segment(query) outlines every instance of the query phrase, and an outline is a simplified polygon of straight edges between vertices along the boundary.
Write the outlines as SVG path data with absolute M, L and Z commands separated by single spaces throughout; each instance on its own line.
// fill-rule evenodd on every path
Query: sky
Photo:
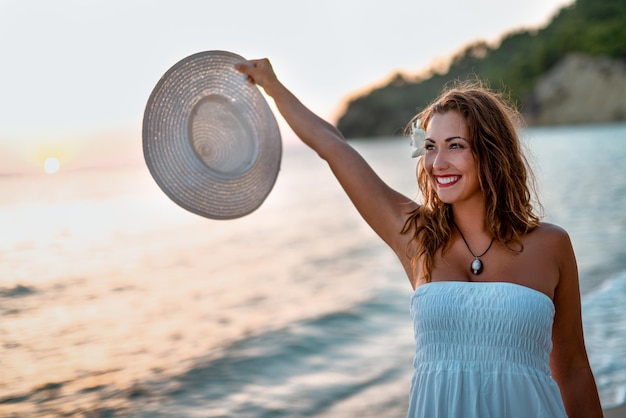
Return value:
M 496 41 L 504 34 L 520 28 L 535 28 L 546 24 L 559 8 L 571 4 L 573 0 L 440 0 L 436 1 L 408 0 L 261 0 L 169 0 L 0 0 L 0 173 L 17 168 L 22 164 L 42 164 L 49 155 L 68 160 L 81 158 L 92 161 L 98 156 L 107 159 L 140 149 L 141 122 L 146 101 L 161 76 L 175 63 L 188 55 L 207 50 L 227 50 L 248 58 L 269 57 L 278 76 L 306 105 L 326 119 L 334 120 L 346 99 L 399 71 L 409 74 L 422 72 L 435 63 L 443 61 L 474 40 Z

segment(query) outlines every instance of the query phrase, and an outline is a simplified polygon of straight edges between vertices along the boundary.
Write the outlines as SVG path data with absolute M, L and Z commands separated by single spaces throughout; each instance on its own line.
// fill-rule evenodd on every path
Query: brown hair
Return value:
M 535 194 L 534 178 L 522 150 L 516 128 L 521 126 L 521 116 L 501 95 L 488 89 L 478 81 L 460 83 L 448 88 L 431 104 L 412 119 L 407 128 L 417 119 L 421 119 L 422 127 L 426 130 L 433 115 L 453 111 L 459 112 L 467 123 L 471 151 L 476 161 L 480 187 L 483 193 L 486 207 L 486 225 L 493 238 L 511 250 L 519 252 L 524 250 L 519 238 L 539 226 L 539 216 L 535 213 L 532 201 Z M 451 238 L 453 222 L 451 206 L 442 202 L 430 182 L 424 166 L 424 161 L 422 157 L 418 160 L 417 179 L 423 202 L 418 208 L 410 212 L 401 232 L 406 233 L 412 232 L 414 238 L 406 249 L 415 270 L 420 259 L 423 277 L 430 282 L 436 251 L 441 247 L 444 252 Z

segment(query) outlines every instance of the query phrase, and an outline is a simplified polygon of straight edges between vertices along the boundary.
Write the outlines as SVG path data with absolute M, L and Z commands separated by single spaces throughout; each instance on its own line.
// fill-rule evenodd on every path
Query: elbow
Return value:
M 335 128 L 331 126 L 320 136 L 323 136 L 324 140 L 319 142 L 319 146 L 313 148 L 321 158 L 328 162 L 336 160 L 338 156 L 340 156 L 348 150 L 352 150 L 352 147 L 347 142 L 341 133 Z

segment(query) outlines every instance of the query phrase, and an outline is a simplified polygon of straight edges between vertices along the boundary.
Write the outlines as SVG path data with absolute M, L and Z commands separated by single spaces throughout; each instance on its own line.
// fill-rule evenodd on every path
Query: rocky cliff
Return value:
M 602 57 L 592 57 L 581 54 L 569 54 L 564 58 L 537 82 L 530 98 L 524 101 L 524 115 L 529 125 L 566 124 L 611 122 L 626 120 L 626 62 Z

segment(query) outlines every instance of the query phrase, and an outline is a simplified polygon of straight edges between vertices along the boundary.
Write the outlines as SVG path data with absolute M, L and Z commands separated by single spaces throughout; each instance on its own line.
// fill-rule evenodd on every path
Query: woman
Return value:
M 417 168 L 417 179 L 424 201 L 421 206 L 388 187 L 333 126 L 313 114 L 278 80 L 268 60 L 264 59 L 236 67 L 273 98 L 280 112 L 296 134 L 325 160 L 364 219 L 398 256 L 415 291 L 411 299 L 411 311 L 415 326 L 416 351 L 408 417 L 601 417 L 602 413 L 594 380 L 589 365 L 583 339 L 579 286 L 575 256 L 567 233 L 556 226 L 540 222 L 532 207 L 529 177 L 516 133 L 514 113 L 494 94 L 480 87 L 468 86 L 449 90 L 415 118 L 412 125 L 414 136 L 423 138 Z

